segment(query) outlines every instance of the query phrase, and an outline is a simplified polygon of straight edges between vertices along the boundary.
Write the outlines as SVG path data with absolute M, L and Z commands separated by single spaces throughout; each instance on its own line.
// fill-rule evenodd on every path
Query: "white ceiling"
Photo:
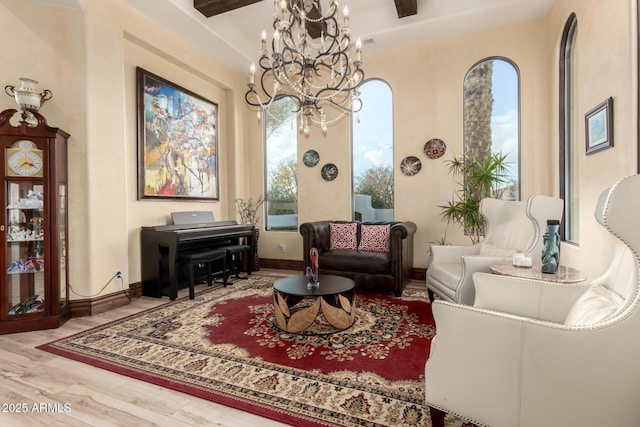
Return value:
M 423 41 L 481 29 L 505 25 L 545 16 L 557 0 L 417 0 L 418 15 L 398 19 L 394 0 L 341 0 L 339 5 L 349 5 L 352 41 L 361 38 L 363 42 L 363 59 L 366 63 L 366 53 L 418 43 Z M 263 29 L 269 33 L 272 29 L 273 1 L 266 0 L 210 18 L 205 17 L 193 7 L 193 0 L 123 0 L 128 4 L 210 54 L 237 71 L 245 73 L 257 57 L 260 43 L 260 34 Z M 44 3 L 57 4 L 68 7 L 77 4 L 79 0 L 39 0 Z M 328 6 L 329 0 L 321 0 L 324 11 Z

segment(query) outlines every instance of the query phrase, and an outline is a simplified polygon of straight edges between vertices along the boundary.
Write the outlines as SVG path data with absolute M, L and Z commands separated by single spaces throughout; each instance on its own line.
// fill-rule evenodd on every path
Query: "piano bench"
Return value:
M 178 259 L 180 263 L 187 264 L 189 269 L 189 298 L 194 300 L 195 294 L 195 269 L 201 264 L 206 264 L 207 270 L 207 280 L 208 286 L 212 286 L 211 273 L 211 263 L 222 259 L 223 267 L 223 286 L 227 286 L 227 272 L 226 263 L 227 251 L 224 249 L 208 249 L 180 254 Z M 172 289 L 170 293 L 170 299 L 175 299 L 178 291 Z
M 252 248 L 248 245 L 243 245 L 239 244 L 237 245 L 230 245 L 222 247 L 227 251 L 227 264 L 229 267 L 229 275 L 234 274 L 237 279 L 246 279 L 239 277 L 239 272 L 240 266 L 238 265 L 239 261 L 239 254 L 243 252 L 249 254 Z M 247 259 L 247 274 L 250 275 L 251 273 L 251 260 Z

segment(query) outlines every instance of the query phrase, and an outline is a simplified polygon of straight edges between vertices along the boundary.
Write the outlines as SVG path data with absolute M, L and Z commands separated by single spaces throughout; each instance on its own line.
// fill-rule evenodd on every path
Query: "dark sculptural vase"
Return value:
M 541 269 L 543 273 L 556 273 L 559 265 L 560 245 L 560 239 L 559 230 L 560 222 L 557 220 L 548 220 L 546 230 L 543 236 L 543 242 L 544 244 L 542 252 L 542 265 Z

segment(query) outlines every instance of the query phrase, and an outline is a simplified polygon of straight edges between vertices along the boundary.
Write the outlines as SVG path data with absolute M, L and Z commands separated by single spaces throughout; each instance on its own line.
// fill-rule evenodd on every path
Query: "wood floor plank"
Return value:
M 161 426 L 190 427 L 286 426 L 280 423 L 209 401 L 114 373 L 39 350 L 37 346 L 167 303 L 168 299 L 142 297 L 134 300 L 131 304 L 95 316 L 71 319 L 58 329 L 4 335 L 0 335 L 0 426 L 22 427 L 47 426 L 79 427 L 84 426 Z M 15 413 L 15 404 L 26 405 L 27 412 Z M 185 296 L 188 290 L 180 290 L 179 297 Z M 203 290 L 207 285 L 200 285 L 196 290 Z M 70 409 L 64 413 L 65 403 Z M 52 412 L 59 408 L 63 412 Z M 36 411 L 42 406 L 42 411 Z

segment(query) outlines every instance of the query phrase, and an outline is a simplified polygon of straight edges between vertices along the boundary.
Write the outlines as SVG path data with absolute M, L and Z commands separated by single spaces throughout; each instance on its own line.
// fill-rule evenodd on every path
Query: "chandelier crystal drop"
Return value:
M 301 132 L 308 136 L 312 124 L 319 125 L 325 134 L 329 125 L 349 114 L 358 112 L 362 107 L 359 88 L 365 78 L 362 68 L 362 49 L 360 39 L 352 46 L 350 36 L 348 7 L 344 7 L 341 20 L 338 12 L 339 0 L 332 0 L 326 15 L 322 14 L 320 0 L 274 0 L 273 33 L 271 40 L 271 50 L 267 50 L 267 34 L 264 30 L 261 35 L 261 47 L 258 60 L 259 76 L 256 83 L 256 64 L 251 64 L 248 88 L 244 98 L 249 105 L 259 108 L 258 115 L 260 120 L 262 110 L 268 115 L 271 103 L 289 96 L 294 102 Z

